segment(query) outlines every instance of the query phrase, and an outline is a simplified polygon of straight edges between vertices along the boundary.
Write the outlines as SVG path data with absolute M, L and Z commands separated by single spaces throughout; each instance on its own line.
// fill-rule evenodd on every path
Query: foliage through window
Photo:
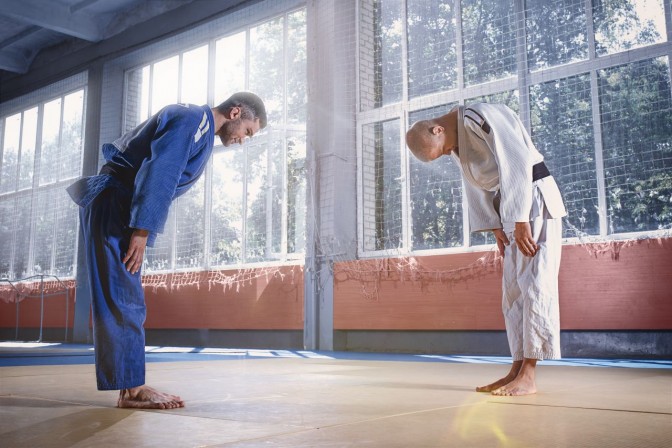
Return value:
M 519 3 L 490 0 L 365 0 L 359 1 L 359 107 L 358 118 L 361 172 L 360 192 L 363 207 L 358 218 L 364 240 L 360 244 L 364 253 L 439 249 L 495 243 L 488 234 L 468 234 L 459 168 L 450 157 L 427 164 L 420 163 L 407 151 L 403 135 L 413 122 L 446 113 L 453 105 L 487 101 L 506 104 L 519 114 L 561 188 L 570 215 L 565 219 L 565 237 L 603 236 L 626 233 L 672 229 L 672 97 L 669 60 L 672 44 L 666 39 L 671 15 L 664 0 L 528 0 Z
M 78 90 L 43 102 L 1 119 L 0 160 L 0 278 L 18 279 L 40 274 L 56 275 L 62 278 L 74 276 L 78 227 L 78 208 L 68 197 L 65 188 L 81 174 L 82 162 L 85 90 Z
M 172 205 L 165 231 L 158 237 L 154 248 L 148 248 L 145 272 L 222 267 L 249 263 L 286 260 L 299 257 L 305 246 L 305 225 L 306 87 L 306 11 L 302 9 L 290 12 L 184 52 L 129 71 L 126 75 L 126 95 L 125 130 L 131 129 L 168 104 L 176 102 L 206 104 L 213 98 L 211 106 L 217 105 L 237 91 L 248 90 L 256 93 L 264 100 L 268 115 L 268 128 L 242 146 L 223 148 L 217 139 L 212 162 L 197 184 Z M 214 75 L 212 84 L 207 83 L 209 67 L 213 67 Z

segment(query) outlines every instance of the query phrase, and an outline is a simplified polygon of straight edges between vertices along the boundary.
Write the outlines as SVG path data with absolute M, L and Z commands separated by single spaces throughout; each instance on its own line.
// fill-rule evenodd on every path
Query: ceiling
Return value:
M 195 0 L 0 0 L 0 78 L 9 74 L 24 74 L 29 72 L 36 57 L 49 48 L 57 47 L 57 51 L 69 52 L 99 43 L 132 27 L 157 17 L 167 12 L 190 3 Z

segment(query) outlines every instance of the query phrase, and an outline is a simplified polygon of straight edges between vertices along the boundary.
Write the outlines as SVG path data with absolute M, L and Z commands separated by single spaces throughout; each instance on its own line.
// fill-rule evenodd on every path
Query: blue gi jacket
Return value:
M 210 107 L 187 104 L 168 105 L 149 119 L 110 144 L 104 144 L 102 150 L 108 166 L 112 168 L 112 174 L 103 170 L 101 174 L 80 179 L 67 189 L 71 197 L 79 206 L 86 207 L 103 190 L 110 187 L 127 189 L 131 194 L 130 217 L 128 227 L 149 230 L 148 246 L 153 245 L 157 234 L 163 231 L 172 200 L 187 191 L 202 174 L 211 155 L 214 143 L 214 119 Z M 123 176 L 115 175 L 119 171 Z

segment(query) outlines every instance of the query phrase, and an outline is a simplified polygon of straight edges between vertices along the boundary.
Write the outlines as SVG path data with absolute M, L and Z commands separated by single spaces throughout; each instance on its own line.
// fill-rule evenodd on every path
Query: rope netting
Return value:
M 378 300 L 381 282 L 413 283 L 424 290 L 430 285 L 438 284 L 448 286 L 464 282 L 481 279 L 493 273 L 501 272 L 503 259 L 495 245 L 475 260 L 463 266 L 442 269 L 425 262 L 422 257 L 399 254 L 385 258 L 349 260 L 336 256 L 328 257 L 333 262 L 320 265 L 322 269 L 330 269 L 335 283 L 358 282 L 361 286 L 362 297 L 367 300 Z M 253 286 L 258 280 L 279 282 L 291 290 L 303 287 L 303 275 L 304 269 L 302 265 L 282 265 L 278 266 L 255 266 L 233 270 L 214 270 L 149 274 L 142 277 L 144 289 L 154 292 L 160 289 L 174 291 L 186 287 L 206 288 L 210 291 L 219 287 L 223 293 L 236 292 L 247 286 Z M 672 231 L 664 230 L 654 237 L 606 240 L 576 232 L 579 246 L 594 258 L 608 256 L 614 261 L 619 261 L 623 249 L 643 244 L 663 247 L 672 237 Z M 15 303 L 27 297 L 39 297 L 42 293 L 46 295 L 65 294 L 66 288 L 74 298 L 75 280 L 21 281 L 10 281 L 3 279 L 0 283 L 0 302 Z
M 28 297 L 39 297 L 43 294 L 46 296 L 51 296 L 59 294 L 66 295 L 66 291 L 70 293 L 70 297 L 74 297 L 74 290 L 76 286 L 75 280 L 51 280 L 42 282 L 31 280 L 11 282 L 5 279 L 0 279 L 0 302 L 13 303 L 19 302 Z

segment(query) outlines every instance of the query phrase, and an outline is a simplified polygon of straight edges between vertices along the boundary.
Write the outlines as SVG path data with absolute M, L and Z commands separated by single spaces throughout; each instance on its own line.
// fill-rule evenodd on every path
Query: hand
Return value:
M 505 233 L 502 229 L 493 229 L 492 231 L 496 240 L 501 256 L 504 257 L 505 253 L 505 246 L 508 246 L 510 243 Z
M 514 239 L 517 246 L 524 255 L 532 257 L 538 252 L 538 246 L 532 236 L 531 227 L 529 222 L 515 222 Z
M 135 229 L 131 236 L 128 249 L 126 254 L 122 261 L 126 265 L 126 269 L 132 274 L 138 273 L 142 265 L 149 232 L 143 229 Z

